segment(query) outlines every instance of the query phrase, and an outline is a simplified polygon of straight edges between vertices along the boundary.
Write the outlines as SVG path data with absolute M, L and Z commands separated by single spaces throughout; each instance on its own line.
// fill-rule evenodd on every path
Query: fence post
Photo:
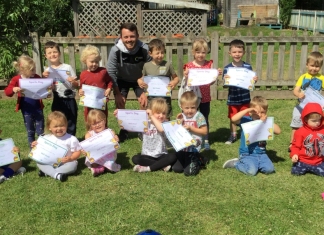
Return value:
M 33 60 L 35 61 L 36 67 L 36 73 L 39 75 L 41 75 L 43 70 L 42 57 L 40 46 L 40 42 L 39 40 L 38 33 L 37 32 L 32 32 L 31 34 L 32 42 L 32 46 Z
M 142 36 L 144 35 L 143 28 L 142 13 L 141 3 L 137 3 L 137 25 L 138 33 L 141 37 Z
M 317 15 L 317 11 L 315 11 L 314 20 L 313 33 L 314 34 L 315 34 L 316 28 Z
M 211 36 L 211 58 L 213 61 L 213 68 L 217 68 L 216 69 L 220 66 L 218 64 L 219 50 L 218 52 L 219 46 L 219 36 L 218 32 L 213 32 Z M 211 89 L 211 99 L 213 100 L 217 100 L 217 94 L 218 92 L 217 87 L 218 83 L 218 79 L 216 79 L 216 82 L 212 85 L 210 91 Z
M 298 15 L 297 26 L 297 30 L 299 30 L 300 18 L 300 10 L 298 10 Z

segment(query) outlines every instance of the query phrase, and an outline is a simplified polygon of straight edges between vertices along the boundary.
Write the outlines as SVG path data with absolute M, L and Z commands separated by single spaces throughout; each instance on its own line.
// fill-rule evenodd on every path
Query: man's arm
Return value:
M 118 49 L 116 47 L 112 47 L 112 49 L 110 51 L 107 64 L 106 67 L 108 74 L 112 79 L 113 82 L 113 86 L 116 87 L 117 85 L 117 76 L 118 66 L 117 57 L 116 53 Z M 119 92 L 119 89 L 118 90 Z

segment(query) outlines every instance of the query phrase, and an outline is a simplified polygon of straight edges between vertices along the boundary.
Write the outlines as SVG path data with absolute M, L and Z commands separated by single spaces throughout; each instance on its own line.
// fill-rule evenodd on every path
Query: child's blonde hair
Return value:
M 193 42 L 192 47 L 192 53 L 195 54 L 195 52 L 201 51 L 204 50 L 207 54 L 209 51 L 209 47 L 207 41 L 202 38 L 198 39 L 197 39 Z
M 323 56 L 320 52 L 316 51 L 312 52 L 308 55 L 307 60 L 307 64 L 312 61 L 313 62 L 314 62 L 316 66 L 322 67 L 323 63 Z
M 163 113 L 167 114 L 169 109 L 168 105 L 165 99 L 163 98 L 155 98 L 153 99 L 149 102 L 148 109 L 151 109 L 152 111 L 152 113 Z
M 187 91 L 183 93 L 180 98 L 180 103 L 181 105 L 185 103 L 195 103 L 196 107 L 198 103 L 198 98 L 194 92 L 192 91 Z
M 36 66 L 34 60 L 30 57 L 26 55 L 21 55 L 17 60 L 12 63 L 13 67 L 15 68 L 18 73 L 23 74 L 25 73 L 23 72 L 29 71 L 27 72 L 34 70 Z
M 81 54 L 80 61 L 85 64 L 86 64 L 87 57 L 91 55 L 95 55 L 99 60 L 100 61 L 101 59 L 100 52 L 98 48 L 92 45 L 87 45 L 84 49 Z
M 93 109 L 88 113 L 87 119 L 86 126 L 87 131 L 90 131 L 91 129 L 91 125 L 95 123 L 98 120 L 104 120 L 106 124 L 106 115 L 101 110 Z
M 268 103 L 266 99 L 264 97 L 260 96 L 256 96 L 254 97 L 253 97 L 250 103 L 250 107 L 253 108 L 257 106 L 259 106 L 267 112 L 268 108 Z
M 47 118 L 46 123 L 46 127 L 49 131 L 49 129 L 51 122 L 55 120 L 56 121 L 61 121 L 67 128 L 68 124 L 67 119 L 65 115 L 62 112 L 58 111 L 54 111 L 50 113 Z

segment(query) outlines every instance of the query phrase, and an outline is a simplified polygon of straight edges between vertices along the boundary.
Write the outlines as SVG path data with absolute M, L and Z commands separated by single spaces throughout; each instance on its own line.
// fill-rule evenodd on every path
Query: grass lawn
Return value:
M 282 134 L 268 143 L 268 153 L 276 168 L 276 173 L 271 175 L 258 174 L 255 178 L 247 176 L 233 169 L 222 169 L 223 161 L 237 156 L 239 141 L 230 146 L 224 144 L 229 135 L 226 101 L 212 101 L 210 118 L 211 122 L 210 134 L 211 150 L 203 153 L 212 160 L 207 168 L 195 177 L 186 177 L 182 174 L 176 174 L 172 172 L 136 173 L 132 171 L 131 157 L 141 150 L 141 144 L 135 134 L 120 147 L 117 160 L 122 166 L 122 171 L 115 174 L 106 174 L 94 178 L 84 164 L 84 158 L 80 158 L 77 174 L 69 177 L 68 181 L 63 183 L 49 178 L 38 178 L 36 163 L 27 158 L 28 150 L 26 134 L 21 113 L 14 113 L 15 99 L 10 100 L 0 100 L 0 126 L 3 131 L 1 138 L 12 137 L 21 150 L 24 166 L 28 169 L 24 176 L 17 176 L 1 184 L 1 204 L 2 217 L 0 221 L 0 234 L 134 234 L 146 228 L 153 228 L 164 235 L 235 234 L 322 234 L 324 227 L 322 219 L 324 204 L 320 196 L 323 191 L 323 178 L 309 174 L 301 177 L 295 177 L 290 174 L 291 163 L 287 151 L 290 135 L 289 124 L 292 110 L 295 104 L 294 100 L 283 101 L 279 100 L 270 101 L 268 116 L 274 116 L 276 122 L 282 129 Z M 80 107 L 77 137 L 82 138 L 85 133 L 82 110 Z M 109 126 L 118 132 L 117 123 L 112 114 L 114 107 L 112 101 L 109 105 Z M 137 102 L 127 102 L 127 108 L 132 109 L 137 108 Z M 50 101 L 45 100 L 45 115 L 50 111 Z M 173 104 L 175 114 L 179 111 L 175 100 Z

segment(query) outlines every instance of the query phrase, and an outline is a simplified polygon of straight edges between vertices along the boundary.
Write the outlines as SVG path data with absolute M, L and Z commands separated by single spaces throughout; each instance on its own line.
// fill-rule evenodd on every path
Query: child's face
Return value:
M 191 118 L 195 115 L 197 111 L 197 107 L 196 103 L 187 102 L 183 102 L 181 105 L 181 108 L 183 113 L 187 118 Z
M 152 52 L 149 52 L 149 54 L 152 58 L 152 61 L 157 64 L 160 64 L 162 61 L 164 57 L 165 52 L 163 51 L 165 50 L 160 50 L 153 48 Z
M 258 120 L 265 116 L 267 112 L 267 110 L 263 109 L 261 106 L 257 105 L 254 107 L 253 108 L 255 109 L 250 112 L 250 116 L 251 116 L 253 120 Z
M 56 64 L 60 62 L 60 52 L 54 47 L 52 48 L 46 48 L 45 52 L 45 56 L 50 62 L 50 63 L 55 65 Z
M 89 55 L 86 60 L 86 64 L 88 71 L 93 71 L 97 70 L 97 69 L 99 66 L 100 58 L 96 55 Z
M 207 52 L 203 49 L 202 50 L 196 51 L 193 52 L 194 59 L 199 62 L 205 61 L 206 56 Z
M 234 46 L 232 46 L 229 52 L 229 54 L 233 59 L 233 61 L 237 63 L 240 62 L 241 62 L 243 55 L 244 57 L 245 52 L 243 48 L 239 48 Z
M 315 63 L 315 61 L 309 61 L 306 65 L 307 70 L 309 74 L 313 76 L 319 73 L 319 72 L 321 68 L 318 64 Z
M 95 120 L 95 122 L 91 124 L 91 129 L 96 133 L 98 133 L 106 129 L 105 128 L 106 121 L 102 119 L 100 120 Z
M 307 123 L 308 126 L 314 128 L 319 127 L 321 123 L 321 118 L 308 118 Z
M 61 137 L 65 135 L 67 130 L 67 124 L 62 120 L 52 120 L 49 126 L 49 130 L 53 135 L 57 137 Z
M 166 120 L 166 113 L 164 112 L 160 112 L 154 111 L 152 115 L 160 122 L 162 123 L 163 122 Z

